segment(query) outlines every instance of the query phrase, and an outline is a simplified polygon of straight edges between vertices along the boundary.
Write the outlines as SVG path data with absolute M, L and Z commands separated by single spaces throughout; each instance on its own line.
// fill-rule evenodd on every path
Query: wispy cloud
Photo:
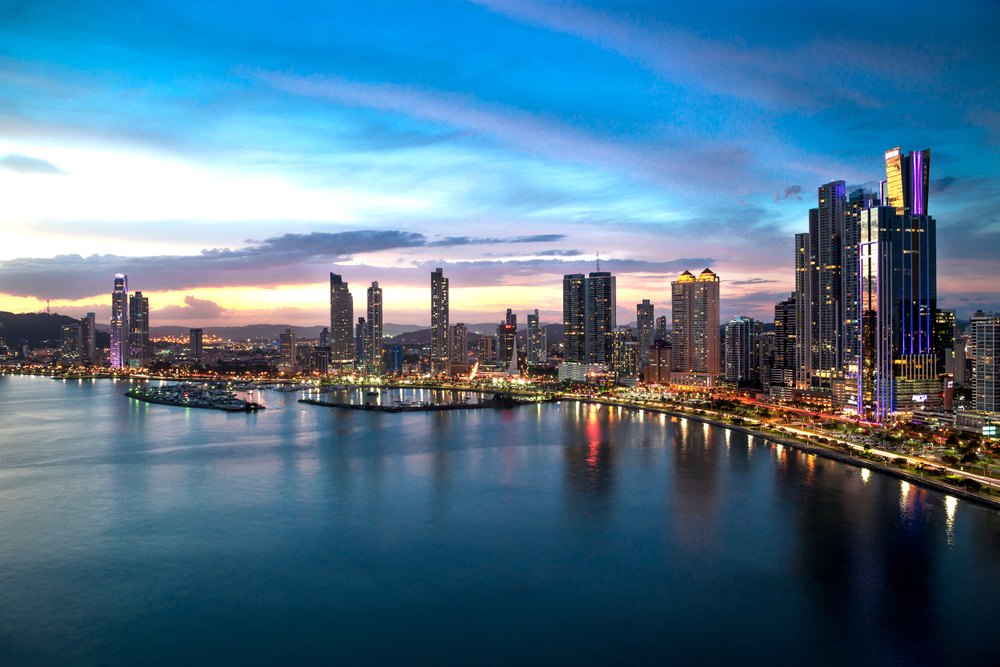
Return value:
M 63 175 L 66 173 L 47 160 L 18 154 L 8 154 L 0 157 L 0 169 L 19 173 L 30 174 L 53 175 Z

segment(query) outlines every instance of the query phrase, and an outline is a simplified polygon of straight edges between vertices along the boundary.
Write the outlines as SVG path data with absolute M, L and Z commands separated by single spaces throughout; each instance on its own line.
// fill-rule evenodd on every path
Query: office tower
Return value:
M 656 318 L 656 326 L 654 342 L 658 343 L 663 342 L 669 342 L 667 331 L 667 317 L 664 315 Z
M 381 372 L 382 350 L 383 304 L 382 289 L 374 281 L 367 291 L 366 348 L 367 357 L 366 362 L 370 367 L 371 372 L 378 374 Z
M 797 348 L 796 343 L 797 330 L 796 325 L 796 315 L 797 311 L 796 294 L 792 293 L 789 298 L 776 304 L 774 317 L 775 329 L 774 345 L 773 350 L 774 358 L 769 381 L 771 385 L 791 388 L 795 387 L 797 366 L 796 361 Z
M 355 370 L 364 372 L 368 357 L 367 346 L 367 329 L 364 317 L 359 317 L 355 329 Z
M 810 375 L 812 359 L 812 313 L 811 306 L 809 233 L 797 233 L 795 237 L 795 284 L 794 301 L 796 309 L 795 318 L 795 344 L 795 387 L 801 389 L 810 387 Z
M 654 341 L 654 307 L 648 299 L 644 299 L 641 304 L 637 304 L 637 330 L 640 361 L 640 368 L 644 368 L 649 360 L 649 350 Z
M 331 348 L 327 345 L 318 345 L 313 352 L 313 369 L 315 373 L 324 376 L 329 374 L 330 368 Z
M 674 371 L 691 373 L 720 374 L 720 326 L 719 277 L 707 268 L 697 278 L 686 270 L 672 285 L 672 332 L 671 336 L 672 350 L 671 358 Z
M 585 335 L 586 363 L 611 365 L 611 355 L 612 351 L 610 334 L 616 330 L 616 278 L 608 272 L 595 271 L 590 273 L 585 282 Z
M 977 327 L 979 323 L 992 321 L 993 317 L 993 313 L 977 310 L 971 315 L 969 325 L 966 329 L 966 356 L 967 366 L 966 379 L 972 387 L 975 387 L 976 377 Z
M 87 363 L 94 363 L 96 360 L 96 320 L 95 313 L 86 313 L 86 316 L 80 320 L 81 332 L 81 351 L 80 353 L 81 361 Z
M 545 364 L 547 353 L 546 334 L 545 330 L 541 325 L 539 319 L 539 313 L 536 308 L 533 314 L 529 313 L 527 317 L 527 349 L 526 358 L 528 364 Z
M 352 331 L 353 313 L 353 298 L 348 288 L 348 283 L 343 281 L 341 276 L 330 272 L 330 314 L 329 345 L 331 349 L 331 362 L 335 364 L 349 363 L 354 358 L 353 351 Z
M 129 337 L 129 366 L 135 368 L 148 368 L 151 349 L 149 337 L 149 307 L 148 298 L 143 296 L 140 291 L 136 291 L 129 300 L 129 319 L 128 323 Z
M 585 342 L 585 311 L 586 307 L 585 288 L 585 276 L 581 274 L 568 274 L 563 277 L 563 320 L 564 336 L 563 355 L 565 363 L 585 363 L 586 359 Z
M 810 296 L 809 309 L 810 334 L 809 387 L 831 390 L 833 379 L 841 377 L 843 367 L 842 350 L 843 313 L 842 308 L 842 251 L 845 199 L 845 185 L 843 181 L 834 181 L 818 187 L 818 208 L 809 210 L 809 229 L 808 238 L 809 268 L 806 278 L 809 283 Z
M 190 356 L 200 362 L 201 362 L 203 354 L 203 329 L 199 328 L 189 329 L 189 346 Z
M 841 241 L 842 255 L 841 280 L 841 344 L 842 376 L 848 378 L 856 378 L 858 373 L 857 359 L 859 354 L 861 337 L 860 324 L 860 266 L 859 255 L 860 229 L 860 212 L 882 204 L 879 194 L 857 189 L 848 196 L 845 206 Z
M 755 319 L 739 315 L 726 324 L 725 349 L 725 359 L 726 377 L 728 381 L 746 384 L 757 384 L 757 338 L 759 331 L 759 324 Z
M 479 339 L 477 346 L 477 356 L 479 364 L 488 365 L 494 363 L 495 352 L 494 351 L 494 339 L 488 336 L 484 336 Z
M 129 332 L 128 319 L 128 297 L 127 276 L 120 274 L 116 274 L 114 280 L 114 290 L 112 294 L 112 308 L 110 324 L 110 364 L 112 368 L 124 368 L 128 366 L 128 336 Z
M 956 318 L 956 311 L 952 309 L 939 309 L 935 311 L 932 339 L 934 351 L 938 358 L 937 366 L 939 374 L 947 373 L 946 364 L 948 358 L 953 352 L 955 345 L 957 323 Z
M 497 325 L 497 363 L 503 365 L 509 364 L 512 358 L 516 358 L 517 342 L 517 327 L 516 316 L 511 309 L 507 309 L 505 321 Z
M 330 332 L 329 328 L 325 327 L 321 330 L 319 335 L 318 342 L 318 347 L 329 347 L 330 343 Z
M 390 349 L 389 354 L 389 372 L 398 375 L 402 374 L 405 357 L 405 349 L 401 346 L 397 345 Z
M 610 366 L 618 378 L 635 378 L 638 373 L 638 343 L 632 339 L 631 330 L 629 326 L 621 326 L 607 334 L 611 348 L 611 362 Z
M 432 331 L 431 358 L 439 360 L 446 359 L 449 354 L 448 336 L 449 330 L 449 280 L 443 276 L 443 271 L 440 267 L 431 273 L 431 327 Z
M 897 146 L 885 153 L 887 180 L 887 189 L 885 205 L 893 207 L 898 215 L 928 215 L 930 150 L 911 152 L 905 157 Z
M 297 365 L 297 345 L 296 334 L 292 332 L 291 327 L 286 327 L 286 332 L 279 334 L 279 365 L 290 367 Z
M 75 360 L 79 360 L 81 355 L 82 343 L 82 328 L 80 324 L 72 324 L 61 326 L 61 354 L 65 357 Z
M 995 316 L 989 319 L 979 320 L 975 325 L 975 341 L 976 345 L 975 360 L 975 384 L 974 397 L 976 410 L 989 413 L 1000 413 L 1000 360 L 997 355 L 1000 351 L 1000 316 Z
M 925 403 L 929 395 L 936 394 L 931 383 L 937 371 L 933 337 L 934 314 L 936 310 L 936 221 L 928 215 L 898 215 L 893 207 L 875 207 L 860 213 L 861 338 L 858 382 L 859 412 L 876 420 L 885 420 L 895 413 L 912 411 L 914 402 Z
M 450 354 L 451 362 L 455 364 L 466 365 L 468 362 L 468 329 L 466 324 L 462 323 L 457 323 L 454 325 L 450 326 L 449 335 Z

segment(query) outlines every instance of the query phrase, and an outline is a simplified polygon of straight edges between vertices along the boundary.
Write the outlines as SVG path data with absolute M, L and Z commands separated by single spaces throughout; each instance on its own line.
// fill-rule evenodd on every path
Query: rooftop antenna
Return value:
M 599 252 L 597 252 L 596 257 L 596 271 L 600 273 L 600 263 Z

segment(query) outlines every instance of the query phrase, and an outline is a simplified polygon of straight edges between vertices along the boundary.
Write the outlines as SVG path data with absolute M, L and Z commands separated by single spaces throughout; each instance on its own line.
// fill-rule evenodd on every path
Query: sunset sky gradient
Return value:
M 386 322 L 429 325 L 430 271 L 441 266 L 451 281 L 451 321 L 486 322 L 538 307 L 545 322 L 561 320 L 561 275 L 593 270 L 595 254 L 618 278 L 619 321 L 635 319 L 635 303 L 649 297 L 660 314 L 669 314 L 669 283 L 679 272 L 710 267 L 722 278 L 723 318 L 745 313 L 771 322 L 774 303 L 792 290 L 793 233 L 805 230 L 818 186 L 833 179 L 872 186 L 885 175 L 883 152 L 894 147 L 932 150 L 930 213 L 938 220 L 939 304 L 966 316 L 976 308 L 1000 310 L 1000 22 L 1000 4 L 988 2 L 817 5 L 768 3 L 483 1 L 471 2 L 268 3 L 264 2 L 0 2 L 0 311 L 51 310 L 76 316 L 92 310 L 106 323 L 114 273 L 128 273 L 130 288 L 150 296 L 152 325 L 328 324 L 328 272 L 339 272 L 350 283 L 358 315 L 372 279 L 384 289 Z

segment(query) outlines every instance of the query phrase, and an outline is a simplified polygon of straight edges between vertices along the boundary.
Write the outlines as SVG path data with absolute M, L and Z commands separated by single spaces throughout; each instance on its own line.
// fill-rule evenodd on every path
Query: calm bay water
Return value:
M 127 400 L 123 383 L 0 377 L 0 665 L 357 664 L 586 664 L 715 663 L 836 665 L 993 664 L 1000 652 L 1000 514 L 895 480 L 718 429 L 646 413 L 569 403 L 500 410 L 390 414 L 335 410 L 297 404 L 298 394 L 264 393 L 267 411 L 254 415 L 154 406 Z

